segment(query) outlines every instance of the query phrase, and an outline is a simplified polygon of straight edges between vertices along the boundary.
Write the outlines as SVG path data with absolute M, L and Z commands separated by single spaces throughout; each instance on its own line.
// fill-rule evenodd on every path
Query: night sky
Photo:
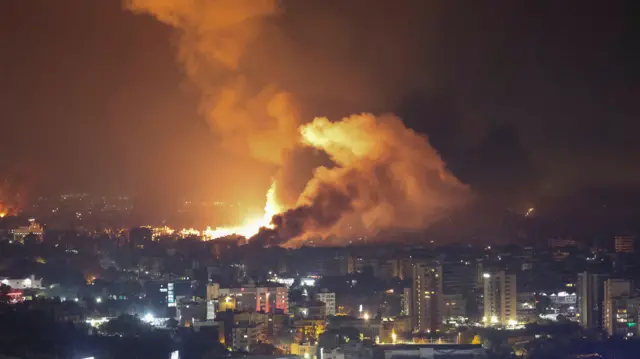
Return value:
M 515 203 L 535 203 L 541 196 L 556 195 L 591 187 L 640 188 L 640 143 L 638 139 L 640 42 L 637 22 L 633 24 L 633 7 L 622 1 L 291 1 L 284 1 L 284 14 L 270 22 L 262 38 L 247 55 L 252 79 L 276 84 L 296 95 L 305 116 L 326 115 L 336 119 L 360 111 L 398 113 L 409 127 L 426 134 L 456 175 L 481 194 Z M 201 192 L 223 195 L 229 186 L 251 186 L 252 178 L 229 178 L 221 164 L 225 159 L 216 147 L 216 138 L 198 112 L 199 93 L 186 81 L 176 60 L 172 29 L 149 17 L 124 11 L 119 0 L 4 0 L 0 5 L 0 178 L 29 184 L 31 193 L 78 191 L 179 194 Z M 264 185 L 254 192 L 260 197 L 264 193 Z

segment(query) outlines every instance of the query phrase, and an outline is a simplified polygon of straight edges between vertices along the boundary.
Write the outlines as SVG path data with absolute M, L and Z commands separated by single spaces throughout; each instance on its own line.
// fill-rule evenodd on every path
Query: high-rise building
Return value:
M 516 278 L 516 274 L 507 274 L 503 271 L 483 274 L 484 283 L 484 315 L 483 320 L 486 325 L 513 325 L 517 323 L 517 303 Z
M 206 320 L 209 321 L 215 320 L 216 316 L 215 314 L 216 312 L 216 304 L 217 300 L 207 300 L 206 303 Z
M 607 278 L 606 275 L 586 272 L 578 273 L 578 279 L 576 284 L 577 294 L 577 304 L 580 324 L 584 327 L 590 329 L 595 329 L 602 328 L 603 309 L 602 307 L 604 299 L 604 282 Z
M 476 262 L 464 261 L 450 261 L 442 264 L 442 269 L 444 294 L 451 295 L 465 295 L 471 292 L 476 287 L 477 267 Z
M 175 283 L 171 282 L 167 284 L 167 306 L 170 307 L 174 307 L 176 306 L 175 289 Z
M 328 317 L 330 315 L 335 316 L 336 314 L 336 304 L 335 293 L 330 293 L 326 291 L 322 291 L 316 294 L 316 299 L 319 301 L 323 302 L 325 305 L 325 313 Z
M 402 315 L 405 316 L 410 316 L 412 313 L 411 309 L 412 303 L 412 288 L 405 288 L 403 289 L 402 302 Z
M 380 261 L 376 267 L 374 267 L 374 275 L 379 278 L 386 280 L 390 280 L 394 278 L 399 278 L 402 276 L 401 269 L 401 261 L 397 259 L 389 259 Z
M 443 299 L 442 274 L 442 267 L 437 264 L 419 262 L 414 264 L 413 272 L 412 308 L 411 309 L 412 325 L 415 330 L 421 332 L 431 332 L 440 328 L 443 323 L 442 311 Z
M 634 240 L 635 238 L 631 236 L 616 236 L 614 239 L 615 247 L 615 251 L 618 253 L 633 253 L 634 251 Z
M 218 302 L 220 295 L 220 285 L 217 283 L 207 283 L 206 293 L 207 313 L 207 320 L 214 320 Z
M 603 304 L 604 318 L 604 327 L 609 335 L 613 335 L 632 336 L 637 330 L 637 318 L 638 314 L 637 305 L 637 298 L 632 297 L 632 288 L 631 281 L 622 279 L 609 279 L 604 282 L 604 300 Z

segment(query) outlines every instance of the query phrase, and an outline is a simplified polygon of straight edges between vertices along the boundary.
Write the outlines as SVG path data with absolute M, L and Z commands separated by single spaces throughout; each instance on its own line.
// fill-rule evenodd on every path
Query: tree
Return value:
M 141 334 L 150 330 L 149 326 L 141 321 L 137 316 L 126 315 L 122 315 L 117 318 L 111 320 L 103 325 L 101 328 L 104 332 L 110 335 L 116 335 L 128 337 L 134 336 L 138 336 Z
M 547 310 L 546 308 L 550 306 L 551 305 L 551 301 L 549 297 L 547 296 L 537 295 L 536 298 L 536 314 L 539 315 L 545 314 Z
M 11 287 L 7 285 L 3 284 L 0 284 L 0 303 L 7 303 L 9 302 L 9 298 L 8 294 L 11 290 Z
M 475 335 L 472 340 L 471 344 L 481 344 L 481 339 L 479 335 Z
M 179 322 L 174 318 L 169 318 L 166 324 L 167 328 L 174 329 L 174 330 L 178 328 L 179 324 Z

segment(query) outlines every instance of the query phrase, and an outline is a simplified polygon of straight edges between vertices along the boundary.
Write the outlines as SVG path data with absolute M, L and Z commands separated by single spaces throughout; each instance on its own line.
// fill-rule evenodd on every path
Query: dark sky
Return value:
M 285 1 L 285 13 L 271 23 L 263 38 L 248 54 L 261 61 L 254 61 L 255 78 L 276 83 L 298 96 L 305 115 L 347 115 L 352 111 L 397 112 L 409 126 L 427 135 L 456 174 L 480 192 L 534 203 L 539 195 L 562 193 L 586 187 L 637 187 L 640 183 L 640 143 L 637 133 L 640 97 L 638 24 L 633 24 L 633 7 L 622 1 Z M 149 17 L 123 11 L 119 0 L 26 0 L 0 2 L 0 177 L 29 182 L 35 191 L 75 191 L 184 193 L 205 187 L 222 188 L 230 181 L 218 169 L 214 138 L 198 112 L 199 94 L 187 83 L 175 59 L 171 29 Z M 232 179 L 236 186 L 250 183 L 242 179 Z

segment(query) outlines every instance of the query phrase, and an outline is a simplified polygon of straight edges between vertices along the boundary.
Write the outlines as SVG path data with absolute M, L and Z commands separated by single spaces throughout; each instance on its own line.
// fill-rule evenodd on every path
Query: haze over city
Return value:
M 299 306 L 305 320 L 315 299 L 337 301 L 347 316 L 393 322 L 393 336 L 405 331 L 405 344 L 417 345 L 425 338 L 451 344 L 457 327 L 471 328 L 457 337 L 456 345 L 488 339 L 485 329 L 540 331 L 525 326 L 545 320 L 600 332 L 604 347 L 621 331 L 605 323 L 616 299 L 635 309 L 636 237 L 640 230 L 640 146 L 638 133 L 639 52 L 633 2 L 549 1 L 326 0 L 25 0 L 0 3 L 0 278 L 5 278 L 0 297 L 31 312 L 30 302 L 69 301 L 46 289 L 65 288 L 86 312 L 79 321 L 97 328 L 90 340 L 124 334 L 101 325 L 131 313 L 134 324 L 147 314 L 177 320 L 173 335 L 199 320 L 183 321 L 179 301 L 168 294 L 179 281 L 192 282 L 183 299 L 209 307 L 204 323 L 212 324 L 215 316 L 258 312 L 291 315 L 287 330 L 299 329 L 296 342 L 342 353 L 343 347 L 320 346 L 320 328 L 313 336 L 296 323 Z M 573 301 L 536 309 L 536 316 L 504 312 L 506 304 L 539 303 L 544 292 Z M 422 302 L 420 287 L 439 304 L 466 302 L 469 311 L 450 316 Z M 272 333 L 256 341 L 308 359 L 311 352 L 293 351 Z M 250 345 L 225 344 L 225 348 L 208 348 L 217 355 L 261 352 Z M 383 298 L 365 310 L 350 301 L 353 290 Z M 233 288 L 255 288 L 256 307 L 245 308 Z M 113 310 L 101 301 L 107 297 L 145 309 Z M 596 296 L 597 313 L 586 314 L 587 292 Z M 152 281 L 163 292 L 160 302 L 147 296 Z M 503 294 L 510 287 L 532 295 L 525 299 Z M 392 310 L 384 304 L 392 297 L 409 304 Z M 145 319 L 153 336 L 168 328 Z M 499 305 L 483 297 L 496 291 L 503 293 Z M 544 284 L 532 274 L 537 271 L 556 278 Z M 231 342 L 235 335 L 228 328 L 216 327 Z M 326 310 L 319 320 L 331 327 L 332 320 Z M 584 319 L 585 315 L 603 317 L 602 323 Z M 319 281 L 321 287 L 312 289 L 309 278 Z M 374 343 L 376 334 L 359 332 Z M 133 287 L 114 290 L 125 281 Z
M 423 177 L 428 169 L 440 167 L 488 205 L 524 211 L 547 199 L 572 195 L 586 189 L 638 189 L 638 147 L 631 118 L 636 113 L 632 38 L 622 2 L 603 9 L 593 4 L 502 4 L 498 10 L 490 5 L 415 1 L 397 7 L 389 2 L 309 3 L 259 1 L 246 6 L 224 2 L 103 2 L 67 1 L 63 4 L 31 1 L 5 3 L 4 37 L 3 78 L 2 115 L 5 137 L 1 154 L 7 201 L 19 190 L 23 198 L 83 192 L 116 195 L 135 195 L 142 219 L 156 223 L 171 215 L 177 202 L 185 197 L 246 204 L 248 213 L 260 212 L 272 180 L 278 180 L 276 197 L 283 209 L 294 208 L 317 166 L 349 167 L 324 145 L 301 139 L 297 126 L 312 124 L 315 117 L 326 117 L 334 124 L 347 117 L 367 113 L 377 117 L 392 113 L 406 126 L 406 132 L 425 137 L 425 149 L 412 148 L 422 165 L 389 145 L 379 150 L 392 162 L 400 156 Z M 437 206 L 449 207 L 433 179 L 416 179 L 422 196 L 433 198 L 433 205 L 402 188 L 412 203 L 368 205 L 355 211 L 380 222 L 371 209 L 403 206 L 412 213 L 440 212 Z M 355 131 L 379 142 L 382 129 L 359 130 L 353 119 L 349 139 Z M 359 169 L 361 180 L 374 179 L 369 169 Z M 234 16 L 218 18 L 207 13 L 233 11 Z M 424 227 L 439 217 L 410 221 Z M 382 194 L 367 182 L 368 196 Z M 396 182 L 400 173 L 387 174 L 380 174 Z M 544 21 L 528 16 L 532 12 L 539 12 Z M 335 142 L 335 132 L 324 134 Z

